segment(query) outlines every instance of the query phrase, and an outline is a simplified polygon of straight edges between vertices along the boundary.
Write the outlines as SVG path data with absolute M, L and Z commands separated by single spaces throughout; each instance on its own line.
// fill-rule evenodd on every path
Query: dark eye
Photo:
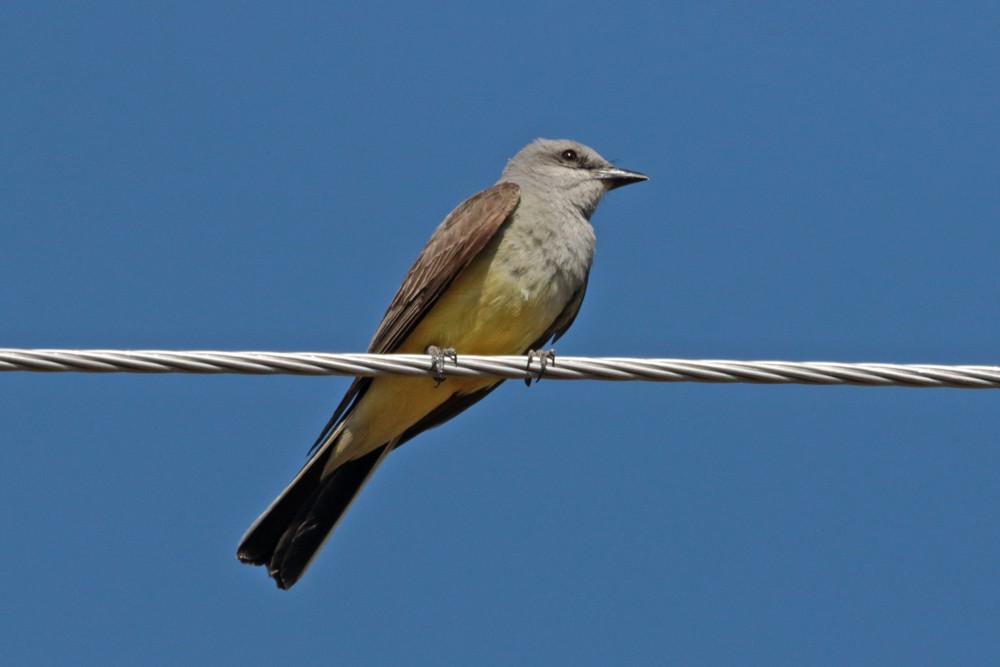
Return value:
M 561 154 L 561 158 L 566 161 L 573 162 L 578 161 L 578 155 L 576 151 L 572 149 L 565 149 Z

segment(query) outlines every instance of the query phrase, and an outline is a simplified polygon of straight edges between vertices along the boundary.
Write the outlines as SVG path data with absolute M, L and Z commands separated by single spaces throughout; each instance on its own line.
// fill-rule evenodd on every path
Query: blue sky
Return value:
M 576 355 L 998 364 L 1000 209 L 1000 11 L 994 3 L 539 3 L 328 6 L 303 2 L 279 8 L 259 3 L 102 3 L 98 6 L 14 2 L 0 8 L 0 229 L 0 347 L 35 347 L 349 351 L 364 349 L 399 281 L 435 226 L 459 201 L 494 182 L 509 157 L 535 136 L 576 138 L 651 180 L 610 194 L 594 218 L 599 246 L 584 310 L 556 351 Z M 5 557 L 0 655 L 7 664 L 205 663 L 842 665 L 996 664 L 1000 657 L 1000 394 L 990 391 L 577 382 L 509 383 L 476 408 L 400 449 L 378 473 L 302 583 L 288 593 L 233 557 L 240 535 L 294 473 L 349 382 L 345 379 L 7 373 L 0 378 L 0 541 Z

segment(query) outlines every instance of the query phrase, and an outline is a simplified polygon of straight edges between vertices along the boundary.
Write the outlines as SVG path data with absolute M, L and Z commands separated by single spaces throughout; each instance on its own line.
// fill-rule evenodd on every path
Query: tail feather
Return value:
M 242 540 L 236 555 L 241 561 L 256 565 L 267 565 L 269 573 L 275 580 L 279 588 L 286 589 L 295 584 L 308 567 L 366 482 L 391 448 L 393 443 L 389 443 L 359 458 L 346 462 L 327 475 L 322 474 L 327 457 L 319 455 L 309 462 L 292 483 L 252 526 Z
M 267 508 L 247 531 L 241 540 L 237 553 L 238 560 L 253 565 L 264 565 L 269 564 L 278 542 L 302 506 L 306 503 L 318 487 L 327 456 L 319 455 L 309 461 L 296 477 L 275 501 Z

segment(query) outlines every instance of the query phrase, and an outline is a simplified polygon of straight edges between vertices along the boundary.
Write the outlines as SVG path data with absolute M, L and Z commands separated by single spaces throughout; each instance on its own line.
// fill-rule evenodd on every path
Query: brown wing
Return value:
M 520 187 L 512 183 L 500 183 L 471 197 L 456 208 L 436 230 L 405 277 L 402 284 L 390 304 L 368 348 L 372 353 L 390 353 L 396 351 L 458 275 L 484 248 L 515 209 L 520 201 Z M 356 378 L 350 387 L 325 428 L 310 450 L 310 454 L 317 450 L 353 403 L 361 397 L 371 382 L 371 378 Z
M 387 310 L 369 346 L 369 353 L 392 353 L 405 340 L 455 278 L 483 249 L 514 210 L 520 199 L 520 187 L 511 183 L 500 183 L 471 197 L 455 209 L 435 232 L 409 271 Z

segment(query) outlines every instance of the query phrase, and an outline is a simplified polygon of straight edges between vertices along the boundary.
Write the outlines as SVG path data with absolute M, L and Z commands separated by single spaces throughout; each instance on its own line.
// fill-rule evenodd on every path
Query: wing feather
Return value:
M 426 315 L 451 283 L 485 247 L 516 208 L 520 200 L 520 186 L 505 182 L 493 186 L 471 197 L 457 207 L 436 230 L 408 272 L 379 325 L 368 349 L 372 353 L 394 353 Z M 371 384 L 371 378 L 356 378 L 351 385 L 329 421 L 309 451 L 310 455 L 316 452 Z
M 514 210 L 520 200 L 520 187 L 512 183 L 500 183 L 471 197 L 454 210 L 437 229 L 407 274 L 386 312 L 369 346 L 369 353 L 388 353 L 396 351 L 458 275 L 485 247 Z

